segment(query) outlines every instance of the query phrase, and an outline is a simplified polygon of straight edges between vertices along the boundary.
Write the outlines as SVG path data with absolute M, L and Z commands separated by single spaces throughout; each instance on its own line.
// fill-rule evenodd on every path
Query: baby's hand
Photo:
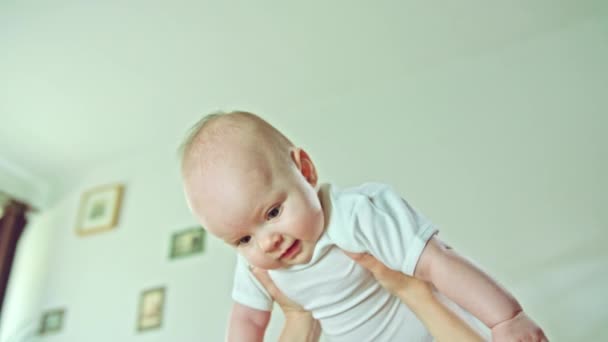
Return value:
M 548 340 L 541 328 L 522 311 L 514 317 L 498 324 L 492 328 L 492 342 L 513 342 L 517 341 L 536 342 L 547 342 Z

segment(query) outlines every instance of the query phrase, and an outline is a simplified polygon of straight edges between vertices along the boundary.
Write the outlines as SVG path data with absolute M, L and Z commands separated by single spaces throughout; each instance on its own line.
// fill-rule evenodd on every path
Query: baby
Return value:
M 431 341 L 432 337 L 410 309 L 376 282 L 372 275 L 339 250 L 371 254 L 390 268 L 432 283 L 447 304 L 468 321 L 474 322 L 474 316 L 490 328 L 495 341 L 529 340 L 545 341 L 544 333 L 523 311 L 518 302 L 491 278 L 438 239 L 434 225 L 389 187 L 381 184 L 366 184 L 350 189 L 341 189 L 329 184 L 319 185 L 317 171 L 309 155 L 268 123 L 254 114 L 243 112 L 208 115 L 195 125 L 182 146 L 182 174 L 187 201 L 194 215 L 208 231 L 235 248 L 238 253 L 232 296 L 234 301 L 228 329 L 228 341 L 262 341 L 270 317 L 272 298 L 251 272 L 250 266 L 268 270 L 272 281 L 288 297 L 308 311 L 320 322 L 323 333 L 333 341 Z

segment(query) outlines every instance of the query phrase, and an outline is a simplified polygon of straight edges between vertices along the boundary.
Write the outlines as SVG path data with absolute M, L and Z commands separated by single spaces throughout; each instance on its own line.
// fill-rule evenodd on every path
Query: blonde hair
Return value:
M 285 152 L 295 145 L 281 132 L 269 123 L 260 117 L 252 113 L 243 111 L 235 111 L 227 112 L 219 111 L 204 116 L 189 129 L 178 149 L 178 155 L 182 169 L 186 158 L 190 154 L 193 147 L 203 134 L 209 134 L 210 140 L 214 140 L 223 133 L 241 130 L 245 134 L 243 122 L 249 123 L 246 127 L 266 140 L 275 153 L 284 157 L 286 156 Z M 230 120 L 234 124 L 221 126 L 213 124 L 224 119 Z

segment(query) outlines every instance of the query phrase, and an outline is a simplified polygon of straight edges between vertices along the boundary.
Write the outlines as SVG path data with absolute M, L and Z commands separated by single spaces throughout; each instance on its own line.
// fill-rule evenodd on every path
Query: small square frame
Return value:
M 58 309 L 53 309 L 43 312 L 41 317 L 40 324 L 38 332 L 40 335 L 44 335 L 52 333 L 57 333 L 62 330 L 65 314 L 65 309 L 60 308 Z
M 97 187 L 84 192 L 81 198 L 76 227 L 76 231 L 78 235 L 83 236 L 112 229 L 117 225 L 124 189 L 123 184 L 112 184 Z
M 172 235 L 171 241 L 169 258 L 172 259 L 180 258 L 202 253 L 204 250 L 206 232 L 202 227 L 198 226 L 198 227 L 191 228 L 177 232 Z
M 151 330 L 158 329 L 162 326 L 164 306 L 165 297 L 166 291 L 165 287 L 158 287 L 145 290 L 140 295 L 139 307 L 137 319 L 137 330 L 140 332 Z

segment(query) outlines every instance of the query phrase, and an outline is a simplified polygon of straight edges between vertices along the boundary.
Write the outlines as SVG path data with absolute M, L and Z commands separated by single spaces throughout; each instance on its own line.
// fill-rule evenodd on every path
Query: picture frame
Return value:
M 206 232 L 202 227 L 199 226 L 179 231 L 174 233 L 171 238 L 169 259 L 175 259 L 190 256 L 197 254 L 203 253 L 204 249 Z
M 141 332 L 156 329 L 158 329 L 162 326 L 166 287 L 157 287 L 149 289 L 143 291 L 140 296 L 139 307 L 137 321 L 137 331 Z
M 84 236 L 112 229 L 117 225 L 124 189 L 124 184 L 111 184 L 96 187 L 83 193 L 81 198 L 76 227 L 77 235 Z
M 44 335 L 52 333 L 57 333 L 62 331 L 65 314 L 65 309 L 63 308 L 54 309 L 48 310 L 42 313 L 38 332 L 40 335 Z

